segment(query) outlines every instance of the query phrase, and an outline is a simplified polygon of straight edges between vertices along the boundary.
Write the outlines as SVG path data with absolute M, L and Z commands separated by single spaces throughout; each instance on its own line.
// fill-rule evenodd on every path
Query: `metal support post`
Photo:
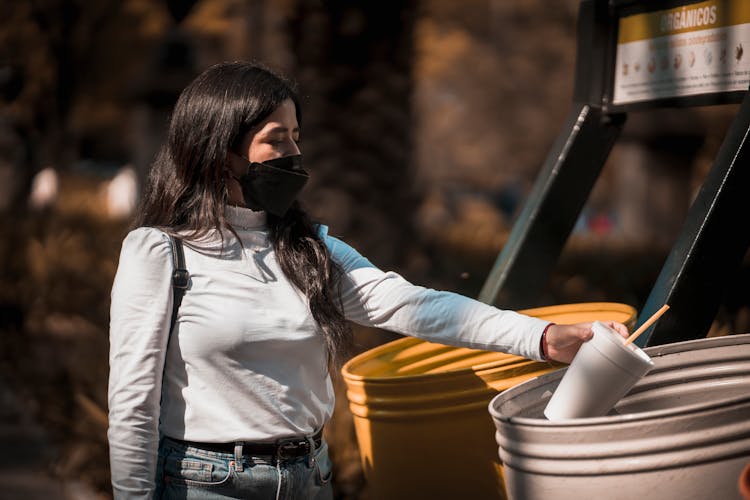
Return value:
M 558 137 L 518 218 L 480 293 L 479 300 L 493 304 L 499 302 L 506 308 L 533 307 L 549 276 L 612 147 L 621 130 L 625 120 L 625 115 L 608 115 L 586 104 L 577 104 L 568 116 L 563 133 Z
M 747 196 L 750 183 L 750 92 L 745 97 L 720 149 L 715 162 L 689 212 L 680 234 L 641 312 L 638 324 L 641 324 L 666 302 L 671 308 L 651 329 L 640 336 L 636 342 L 640 346 L 661 344 L 705 337 L 716 314 L 733 273 L 738 269 L 750 243 L 750 229 L 746 225 L 750 219 L 750 201 Z

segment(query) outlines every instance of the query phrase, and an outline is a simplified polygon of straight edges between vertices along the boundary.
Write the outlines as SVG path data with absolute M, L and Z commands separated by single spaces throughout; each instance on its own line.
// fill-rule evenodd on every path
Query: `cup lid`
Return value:
M 631 371 L 632 367 L 624 366 L 622 354 L 625 354 L 629 360 L 635 362 L 637 367 L 646 365 L 650 367 L 655 366 L 649 355 L 644 352 L 641 348 L 634 344 L 625 344 L 626 339 L 621 336 L 618 332 L 602 322 L 594 321 L 592 325 L 592 329 L 597 337 L 597 343 L 591 345 L 595 348 L 611 361 L 627 371 Z

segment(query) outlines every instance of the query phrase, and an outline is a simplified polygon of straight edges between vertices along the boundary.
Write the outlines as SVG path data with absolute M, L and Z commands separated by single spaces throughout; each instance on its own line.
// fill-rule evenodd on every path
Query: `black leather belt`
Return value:
M 235 444 L 242 444 L 243 455 L 250 456 L 272 456 L 280 458 L 295 458 L 308 455 L 311 452 L 310 447 L 310 442 L 305 438 L 297 437 L 280 439 L 273 443 L 266 443 L 244 442 L 236 443 L 232 442 L 228 443 L 208 443 L 187 441 L 171 438 L 168 439 L 178 444 L 196 448 L 207 451 L 220 453 L 233 454 L 235 449 Z M 315 434 L 312 438 L 316 449 L 320 447 L 322 442 L 322 430 Z

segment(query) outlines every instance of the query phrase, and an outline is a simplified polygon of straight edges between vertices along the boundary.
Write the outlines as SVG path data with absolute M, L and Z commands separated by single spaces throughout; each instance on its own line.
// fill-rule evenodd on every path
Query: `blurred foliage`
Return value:
M 22 221 L 9 221 L 4 215 L 0 229 L 0 257 L 6 264 L 0 276 L 3 285 L 0 301 L 3 323 L 0 327 L 0 375 L 3 384 L 12 388 L 25 411 L 42 425 L 46 437 L 43 442 L 56 451 L 51 473 L 66 480 L 81 481 L 97 491 L 109 491 L 108 460 L 106 441 L 106 406 L 109 301 L 108 297 L 125 228 L 111 221 L 73 213 L 28 214 Z

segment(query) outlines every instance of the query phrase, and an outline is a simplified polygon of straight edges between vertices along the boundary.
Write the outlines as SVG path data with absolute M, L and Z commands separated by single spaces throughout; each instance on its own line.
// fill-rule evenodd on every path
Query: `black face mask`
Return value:
M 263 162 L 264 163 L 250 162 L 235 154 L 229 154 L 236 161 L 243 161 L 247 172 L 239 177 L 234 177 L 241 185 L 245 205 L 254 210 L 263 210 L 280 217 L 284 215 L 295 200 L 309 178 L 308 173 L 301 168 L 302 155 L 287 156 Z

